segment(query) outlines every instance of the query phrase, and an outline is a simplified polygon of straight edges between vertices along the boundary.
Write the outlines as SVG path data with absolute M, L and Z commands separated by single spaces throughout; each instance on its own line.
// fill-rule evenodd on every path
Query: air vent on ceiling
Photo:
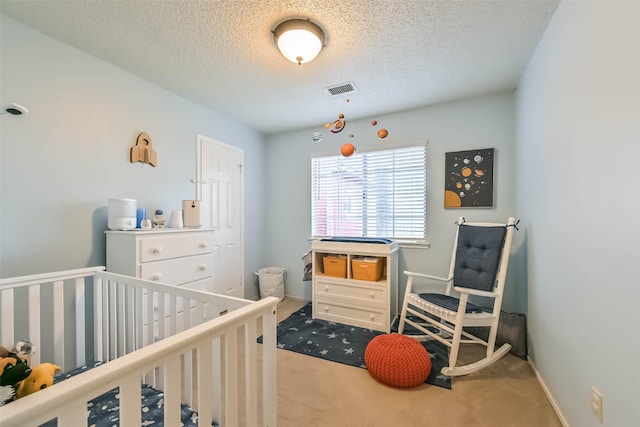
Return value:
M 344 83 L 329 87 L 324 89 L 330 96 L 334 96 L 347 94 L 355 92 L 357 90 L 353 82 Z

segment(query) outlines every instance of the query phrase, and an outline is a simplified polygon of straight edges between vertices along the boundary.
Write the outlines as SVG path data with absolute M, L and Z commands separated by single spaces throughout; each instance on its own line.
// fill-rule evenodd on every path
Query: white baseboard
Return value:
M 544 381 L 537 370 L 531 359 L 527 356 L 527 360 L 537 379 L 543 390 L 559 419 L 563 427 L 569 427 L 568 423 L 564 417 L 559 407 L 551 394 Z

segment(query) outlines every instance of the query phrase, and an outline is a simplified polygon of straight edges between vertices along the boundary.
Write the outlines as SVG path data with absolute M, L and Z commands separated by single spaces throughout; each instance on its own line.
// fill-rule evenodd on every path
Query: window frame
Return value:
M 426 144 L 413 144 L 411 145 L 375 147 L 355 154 L 349 157 L 345 157 L 331 153 L 311 153 L 311 235 L 313 239 L 336 237 L 366 237 L 385 238 L 400 242 L 426 243 L 427 213 L 427 161 Z M 397 201 L 396 181 L 400 181 L 398 175 L 405 173 L 401 189 L 410 190 L 409 186 L 419 184 L 420 190 L 414 195 L 404 193 L 406 198 L 415 198 L 413 202 L 407 201 L 399 208 L 394 207 L 389 209 L 388 215 L 383 215 L 381 221 L 392 219 L 391 223 L 386 225 L 394 235 L 372 235 L 370 232 L 372 225 L 366 221 L 366 211 L 376 210 L 368 200 L 377 188 L 367 190 L 363 188 L 361 206 L 356 207 L 361 208 L 359 224 L 360 228 L 359 235 L 337 232 L 335 228 L 340 226 L 330 223 L 333 215 L 318 216 L 318 200 L 328 200 L 327 196 L 322 199 L 317 195 L 320 191 L 318 180 L 318 175 L 323 173 L 317 170 L 319 162 L 323 159 L 335 162 L 334 168 L 336 172 L 340 169 L 340 165 L 350 164 L 354 159 L 385 156 L 401 156 L 397 161 L 405 169 L 393 167 L 393 173 L 385 172 L 371 173 L 368 166 L 361 166 L 365 170 L 360 178 L 356 173 L 354 179 L 361 178 L 364 188 L 372 177 L 391 179 L 393 183 L 393 191 L 389 194 L 382 194 Z M 418 213 L 409 215 L 405 219 L 404 231 L 397 231 L 404 222 L 396 220 L 398 216 L 397 212 L 403 212 L 403 206 L 418 207 Z M 417 165 L 420 169 L 421 178 L 409 177 L 410 184 L 406 183 L 406 174 Z M 418 161 L 407 160 L 407 152 L 420 155 Z M 322 218 L 326 219 L 324 229 L 317 224 Z M 336 204 L 340 203 L 342 196 L 336 195 L 333 200 Z M 339 188 L 329 189 L 338 192 Z M 347 196 L 342 198 L 347 201 Z M 366 163 L 366 159 L 361 162 Z

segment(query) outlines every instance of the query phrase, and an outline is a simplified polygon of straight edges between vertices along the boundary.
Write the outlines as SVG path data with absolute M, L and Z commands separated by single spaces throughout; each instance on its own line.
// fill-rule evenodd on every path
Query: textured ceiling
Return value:
M 404 0 L 351 0 L 345 3 L 326 0 L 260 0 L 158 1 L 125 0 L 63 1 L 1 0 L 1 12 L 41 32 L 118 66 L 185 97 L 236 119 L 265 134 L 325 124 L 341 113 L 352 119 L 372 116 L 508 89 L 514 89 L 559 0 L 470 0 L 458 1 Z M 328 35 L 328 44 L 315 61 L 299 66 L 286 60 L 276 48 L 270 34 L 274 24 L 290 16 L 309 17 L 323 26 Z M 345 82 L 354 82 L 357 93 L 332 97 L 322 89 Z

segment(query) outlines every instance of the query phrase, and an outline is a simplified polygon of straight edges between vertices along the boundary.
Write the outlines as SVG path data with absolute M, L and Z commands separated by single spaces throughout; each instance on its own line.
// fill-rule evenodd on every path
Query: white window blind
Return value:
M 426 209 L 426 146 L 418 146 L 386 150 L 357 153 L 349 157 L 338 156 L 312 157 L 312 236 L 317 237 L 335 236 L 425 239 Z

